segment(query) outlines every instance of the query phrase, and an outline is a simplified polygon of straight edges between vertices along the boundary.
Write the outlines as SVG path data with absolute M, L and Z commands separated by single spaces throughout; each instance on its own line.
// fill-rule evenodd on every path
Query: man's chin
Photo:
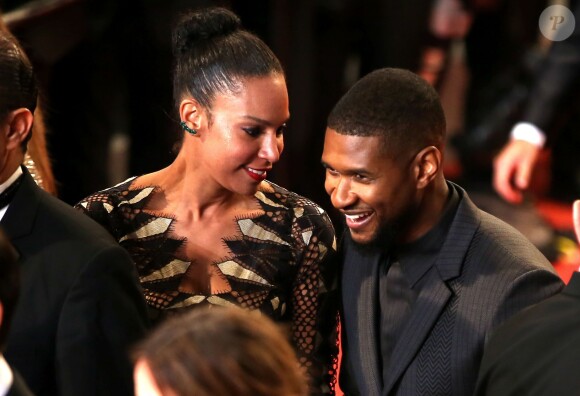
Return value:
M 361 246 L 359 247 L 371 246 L 375 246 L 375 236 L 373 235 L 361 235 L 357 233 L 353 233 L 351 230 L 349 233 L 351 241 L 356 245 Z
M 349 235 L 351 240 L 356 247 L 358 249 L 362 251 L 372 251 L 388 249 L 392 245 L 394 237 L 394 234 L 391 229 L 384 228 L 374 232 L 375 233 L 363 234 L 354 232 L 349 229 Z

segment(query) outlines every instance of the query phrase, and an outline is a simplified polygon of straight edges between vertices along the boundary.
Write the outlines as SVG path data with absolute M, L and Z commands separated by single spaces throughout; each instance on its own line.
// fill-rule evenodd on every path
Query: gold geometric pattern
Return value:
M 239 264 L 232 260 L 231 260 L 217 264 L 218 268 L 222 271 L 223 274 L 241 279 L 263 284 L 266 285 L 271 286 L 271 284 L 263 278 L 254 272 L 250 270 L 245 268 Z
M 278 322 L 289 325 L 292 341 L 300 361 L 310 375 L 313 388 L 310 393 L 322 394 L 321 390 L 332 389 L 333 377 L 336 368 L 337 342 L 336 322 L 338 303 L 337 291 L 335 287 L 338 270 L 335 262 L 336 240 L 331 222 L 324 210 L 309 200 L 267 181 L 262 182 L 255 198 L 260 208 L 259 215 L 236 219 L 240 235 L 222 239 L 228 254 L 209 268 L 216 276 L 223 277 L 221 290 L 186 287 L 188 276 L 195 276 L 194 264 L 177 255 L 186 240 L 173 234 L 172 227 L 174 220 L 171 216 L 154 216 L 147 206 L 153 195 L 164 193 L 159 187 L 132 188 L 134 177 L 115 186 L 91 195 L 75 206 L 104 226 L 129 253 L 134 260 L 153 321 L 200 306 L 237 306 L 266 315 Z
M 150 282 L 166 278 L 170 278 L 175 276 L 184 274 L 189 266 L 191 262 L 177 259 L 173 259 L 170 263 L 156 271 L 153 272 L 146 276 L 140 277 L 140 282 Z
M 243 235 L 254 238 L 260 240 L 276 242 L 285 245 L 289 245 L 288 243 L 281 239 L 273 232 L 267 230 L 263 228 L 259 225 L 255 223 L 252 219 L 241 219 L 243 220 L 238 220 L 238 224 Z

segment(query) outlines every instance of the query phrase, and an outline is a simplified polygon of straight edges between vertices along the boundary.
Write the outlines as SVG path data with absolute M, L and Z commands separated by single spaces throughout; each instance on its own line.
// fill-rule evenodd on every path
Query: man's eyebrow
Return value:
M 367 176 L 371 174 L 368 170 L 369 169 L 361 168 L 349 168 L 341 172 L 343 174 L 358 174 Z M 335 169 L 327 163 L 325 161 L 321 160 L 321 164 L 324 168 L 329 169 Z

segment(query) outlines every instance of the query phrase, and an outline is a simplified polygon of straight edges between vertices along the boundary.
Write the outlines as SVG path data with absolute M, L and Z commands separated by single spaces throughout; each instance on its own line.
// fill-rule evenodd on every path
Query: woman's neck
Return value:
M 182 156 L 178 155 L 174 162 L 169 166 L 159 171 L 144 176 L 138 181 L 139 185 L 149 185 L 159 187 L 163 192 L 163 197 L 153 205 L 153 210 L 172 213 L 179 217 L 190 218 L 193 222 L 209 218 L 214 218 L 218 214 L 223 214 L 235 209 L 237 210 L 252 209 L 254 200 L 250 197 L 235 193 L 223 187 L 207 176 L 206 172 L 199 171 L 199 169 L 188 164 Z

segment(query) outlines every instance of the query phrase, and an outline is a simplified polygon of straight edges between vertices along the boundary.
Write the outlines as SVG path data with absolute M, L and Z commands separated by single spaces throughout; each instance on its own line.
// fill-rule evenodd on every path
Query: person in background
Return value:
M 39 104 L 37 102 L 37 107 L 35 111 L 35 121 L 33 125 L 33 132 L 27 147 L 23 163 L 27 168 L 36 183 L 46 191 L 56 196 L 57 192 L 56 181 L 53 173 L 50 155 L 49 156 L 46 140 L 46 127 Z M 0 10 L 0 32 L 10 33 L 2 18 L 2 13 Z
M 135 379 L 137 396 L 169 395 L 180 396 L 196 395 L 201 396 L 307 396 L 308 390 L 305 373 L 300 367 L 295 353 L 282 330 L 269 317 L 253 314 L 241 309 L 231 308 L 199 309 L 169 320 L 160 325 L 136 350 Z
M 342 361 L 339 382 L 346 395 L 468 395 L 473 392 L 485 340 L 498 325 L 519 311 L 560 291 L 564 285 L 549 262 L 527 239 L 511 226 L 477 208 L 461 187 L 446 180 L 442 170 L 446 122 L 438 95 L 431 85 L 414 73 L 401 69 L 384 68 L 373 71 L 358 81 L 337 103 L 328 118 L 322 161 L 326 171 L 325 187 L 334 207 L 343 214 L 347 229 L 339 249 L 342 265 L 340 287 L 342 299 Z
M 561 293 L 521 312 L 499 327 L 492 335 L 484 352 L 476 388 L 475 395 L 511 396 L 522 395 L 534 396 L 547 395 L 576 395 L 580 388 L 580 377 L 575 373 L 580 351 L 580 272 L 574 272 L 568 284 Z M 580 199 L 573 202 L 573 222 L 577 240 L 580 241 Z
M 18 267 L 18 254 L 8 239 L 5 233 L 0 228 L 0 396 L 32 396 L 31 392 L 24 381 L 18 373 L 9 366 L 2 354 L 11 322 L 17 303 L 20 286 L 20 275 Z
M 105 230 L 95 222 L 40 188 L 22 163 L 31 133 L 38 93 L 34 71 L 27 56 L 12 35 L 0 31 L 0 223 L 20 256 L 21 291 L 6 342 L 5 358 L 22 376 L 35 395 L 133 395 L 132 369 L 128 354 L 128 347 L 143 336 L 148 325 L 145 304 L 131 258 Z
M 167 167 L 155 172 L 131 178 L 115 186 L 92 194 L 79 202 L 76 207 L 104 226 L 131 255 L 136 265 L 152 320 L 157 323 L 167 316 L 204 306 L 240 306 L 249 310 L 258 310 L 275 321 L 286 325 L 300 362 L 308 370 L 313 395 L 331 393 L 337 352 L 337 316 L 335 248 L 334 229 L 326 212 L 313 202 L 266 180 L 284 148 L 284 133 L 290 114 L 284 70 L 277 58 L 261 39 L 243 29 L 238 16 L 226 9 L 217 7 L 186 13 L 174 29 L 174 94 L 178 125 L 182 131 L 180 148 L 175 160 Z
M 521 203 L 523 199 L 523 194 L 528 188 L 532 180 L 533 172 L 541 151 L 546 145 L 548 137 L 553 141 L 561 139 L 552 132 L 555 128 L 555 124 L 561 123 L 562 114 L 570 111 L 569 106 L 579 101 L 571 99 L 571 95 L 576 91 L 580 82 L 580 29 L 575 28 L 570 36 L 563 40 L 552 43 L 549 51 L 538 73 L 534 76 L 534 80 L 523 110 L 520 121 L 512 128 L 509 140 L 494 159 L 493 168 L 493 185 L 498 194 L 507 201 L 514 204 Z M 576 2 L 572 10 L 576 23 L 580 23 L 580 2 Z M 569 180 L 562 180 L 563 184 L 570 186 Z

